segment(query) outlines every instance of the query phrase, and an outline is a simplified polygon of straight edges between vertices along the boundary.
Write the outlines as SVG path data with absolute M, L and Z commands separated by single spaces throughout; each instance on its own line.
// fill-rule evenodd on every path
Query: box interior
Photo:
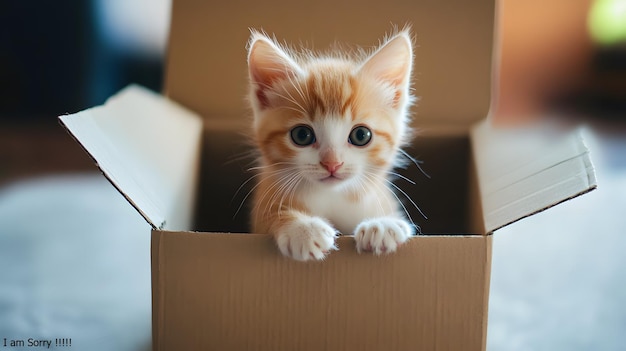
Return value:
M 397 176 L 394 183 L 410 196 L 427 218 L 423 217 L 413 204 L 400 193 L 396 192 L 414 222 L 420 226 L 422 234 L 482 234 L 470 231 L 468 210 L 470 181 L 470 142 L 467 134 L 454 133 L 447 135 L 423 135 L 416 138 L 412 146 L 404 150 L 420 162 L 421 171 L 414 163 L 408 163 L 407 168 L 396 170 L 402 175 L 412 180 L 415 185 Z M 247 170 L 255 164 L 254 156 L 247 156 L 253 148 L 247 144 L 239 128 L 212 128 L 209 123 L 204 132 L 197 202 L 194 225 L 194 230 L 210 232 L 249 232 L 249 221 L 248 216 L 252 202 L 251 197 L 245 197 L 254 186 L 256 180 L 246 181 L 255 174 Z
M 430 124 L 466 130 L 487 115 L 491 99 L 491 74 L 495 4 L 494 0 L 433 2 L 424 1 L 412 2 L 402 1 L 380 2 L 368 0 L 356 6 L 325 0 L 305 3 L 281 0 L 255 4 L 238 0 L 218 5 L 210 2 L 186 1 L 173 1 L 164 95 L 200 115 L 206 125 L 201 147 L 202 153 L 193 230 L 213 232 L 249 232 L 250 198 L 243 200 L 254 185 L 254 179 L 241 187 L 253 173 L 245 171 L 254 165 L 252 158 L 238 158 L 250 150 L 239 131 L 249 128 L 244 121 L 251 114 L 243 98 L 248 91 L 246 44 L 250 35 L 250 28 L 263 30 L 285 44 L 323 52 L 338 42 L 348 48 L 361 47 L 370 51 L 396 26 L 411 25 L 414 38 L 414 94 L 420 97 L 419 106 L 412 110 L 416 129 Z M 425 135 L 419 137 L 407 152 L 420 161 L 427 177 L 414 165 L 398 172 L 415 181 L 414 185 L 400 178 L 394 182 L 410 196 L 428 218 L 424 218 L 408 199 L 403 202 L 414 222 L 419 225 L 423 234 L 453 234 L 484 233 L 482 211 L 475 211 L 479 193 L 470 193 L 474 177 L 470 175 L 470 143 L 467 131 L 461 134 Z M 229 124 L 238 123 L 238 128 L 214 128 L 214 124 Z M 236 13 L 236 16 L 223 16 L 224 13 Z

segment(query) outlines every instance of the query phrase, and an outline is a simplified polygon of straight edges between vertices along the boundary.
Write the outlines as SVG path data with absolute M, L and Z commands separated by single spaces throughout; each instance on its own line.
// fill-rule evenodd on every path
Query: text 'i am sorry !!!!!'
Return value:
M 58 338 L 53 340 L 49 339 L 38 339 L 34 338 L 22 339 L 13 339 L 3 338 L 2 346 L 6 348 L 7 347 L 34 347 L 50 349 L 53 345 L 56 347 L 71 347 L 72 343 L 71 338 Z

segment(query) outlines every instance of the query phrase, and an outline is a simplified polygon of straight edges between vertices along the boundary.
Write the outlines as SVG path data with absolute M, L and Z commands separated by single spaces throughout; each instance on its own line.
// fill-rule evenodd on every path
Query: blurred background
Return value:
M 129 83 L 138 83 L 157 91 L 161 89 L 169 22 L 170 0 L 67 0 L 51 2 L 28 0 L 0 1 L 0 339 L 72 338 L 76 350 L 146 350 L 150 348 L 151 299 L 150 286 L 149 227 L 98 173 L 90 160 L 58 124 L 55 117 L 97 105 Z M 499 0 L 494 99 L 491 119 L 499 125 L 516 125 L 539 119 L 554 119 L 587 125 L 586 135 L 598 173 L 599 190 L 504 229 L 495 234 L 488 339 L 489 350 L 622 350 L 626 340 L 626 222 L 623 212 L 626 207 L 626 0 Z

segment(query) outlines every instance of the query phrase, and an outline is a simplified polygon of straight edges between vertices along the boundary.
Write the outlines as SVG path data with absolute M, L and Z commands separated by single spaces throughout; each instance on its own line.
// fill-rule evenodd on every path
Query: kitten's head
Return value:
M 410 80 L 412 64 L 412 43 L 407 29 L 392 36 L 371 54 L 351 55 L 338 52 L 323 56 L 292 52 L 261 33 L 253 32 L 250 40 L 248 59 L 250 83 L 250 100 L 254 115 L 254 139 L 261 153 L 263 165 L 278 173 L 283 172 L 297 174 L 309 184 L 336 187 L 354 186 L 370 178 L 384 176 L 395 164 L 400 147 L 409 140 L 408 111 L 413 99 L 410 93 Z

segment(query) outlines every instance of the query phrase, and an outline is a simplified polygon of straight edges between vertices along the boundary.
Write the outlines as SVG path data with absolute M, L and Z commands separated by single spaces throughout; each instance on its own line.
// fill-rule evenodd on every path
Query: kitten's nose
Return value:
M 331 173 L 331 174 L 336 172 L 344 163 L 343 162 L 333 161 L 321 161 L 320 163 L 325 169 Z

